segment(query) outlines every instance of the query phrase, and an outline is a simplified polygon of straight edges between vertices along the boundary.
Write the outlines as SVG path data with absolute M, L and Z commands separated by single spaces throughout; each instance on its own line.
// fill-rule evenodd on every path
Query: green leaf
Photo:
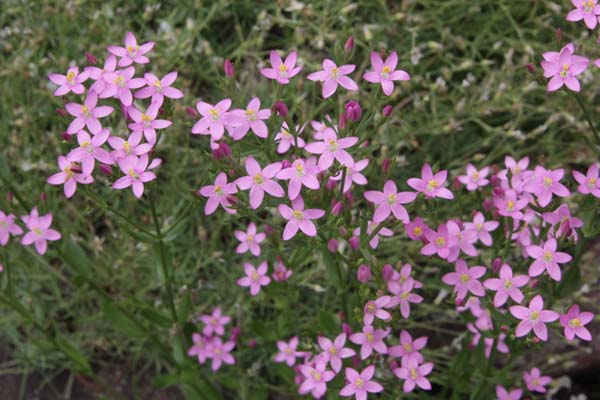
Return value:
M 324 310 L 320 310 L 318 314 L 319 328 L 325 333 L 329 334 L 333 334 L 339 331 L 338 325 L 335 320 L 334 316 L 331 313 Z
M 160 389 L 162 389 L 170 387 L 179 384 L 180 380 L 180 378 L 178 374 L 162 374 L 164 375 L 159 375 L 154 378 L 153 382 L 154 386 Z
M 170 328 L 173 323 L 170 318 L 166 315 L 158 311 L 151 308 L 146 308 L 141 311 L 141 315 L 149 321 L 155 325 L 165 328 Z
M 144 336 L 144 330 L 129 317 L 124 313 L 120 309 L 114 305 L 107 302 L 103 303 L 103 309 L 104 313 L 109 321 L 116 330 L 128 336 L 135 338 Z
M 64 260 L 75 272 L 77 276 L 78 275 L 83 277 L 87 279 L 91 277 L 92 270 L 91 263 L 87 255 L 81 246 L 80 246 L 75 242 L 71 240 L 65 240 L 62 247 L 62 252 Z
M 191 296 L 190 292 L 186 292 L 181 302 L 178 306 L 178 317 L 180 322 L 184 322 L 187 321 L 189 316 L 190 316 L 192 309 L 192 303 Z
M 342 281 L 338 267 L 337 262 L 334 256 L 329 251 L 325 245 L 322 249 L 322 259 L 327 271 L 329 279 L 334 286 L 341 289 L 342 287 Z
M 577 265 L 573 265 L 567 270 L 558 286 L 557 293 L 557 298 L 563 298 L 568 296 L 575 292 L 579 288 L 581 284 L 581 276 L 579 268 Z
M 93 372 L 84 354 L 78 349 L 66 341 L 61 339 L 57 339 L 56 344 L 59 348 L 73 363 L 73 370 L 77 372 L 83 373 L 87 375 L 93 375 Z

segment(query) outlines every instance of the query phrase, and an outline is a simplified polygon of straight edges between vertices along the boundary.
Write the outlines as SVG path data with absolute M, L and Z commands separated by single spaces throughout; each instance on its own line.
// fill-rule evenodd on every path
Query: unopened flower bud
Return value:
M 562 30 L 560 27 L 556 29 L 555 33 L 556 41 L 560 44 L 562 40 Z
M 339 227 L 338 230 L 339 234 L 342 236 L 346 236 L 347 232 L 347 229 L 343 227 Z
M 456 175 L 453 180 L 453 189 L 455 190 L 459 190 L 461 187 L 461 183 L 458 177 Z
M 85 56 L 87 60 L 90 65 L 96 65 L 98 61 L 96 57 L 91 53 L 86 51 Z
M 389 264 L 385 264 L 383 267 L 382 272 L 382 276 L 383 280 L 387 282 L 392 278 L 394 274 L 394 270 L 393 266 Z
M 45 192 L 41 192 L 40 197 L 41 202 L 44 203 L 47 201 L 47 196 Z
M 235 74 L 235 69 L 233 64 L 229 59 L 225 59 L 224 62 L 224 66 L 223 64 L 225 76 L 230 78 L 234 76 Z
M 339 117 L 338 122 L 338 128 L 341 129 L 345 129 L 347 126 L 347 117 L 345 112 L 342 112 Z
M 226 158 L 230 158 L 232 153 L 230 146 L 226 143 L 223 142 L 219 143 L 217 148 L 213 149 L 213 156 L 216 160 L 220 160 Z
M 500 326 L 501 331 L 506 332 L 507 332 L 511 329 L 508 326 L 503 324 L 503 325 Z
M 344 312 L 343 311 L 339 311 L 338 315 L 341 321 L 345 321 L 346 320 L 346 316 Z
M 100 172 L 105 175 L 109 176 L 112 175 L 112 167 L 109 165 L 104 164 L 100 164 L 99 167 Z
M 276 110 L 278 114 L 284 118 L 288 116 L 289 111 L 288 106 L 282 101 L 280 100 L 276 102 L 275 107 Z
M 14 197 L 13 193 L 9 191 L 7 194 L 7 200 L 10 204 L 13 201 Z
M 342 332 L 348 337 L 353 334 L 352 328 L 346 323 L 342 323 Z
M 384 175 L 387 175 L 389 171 L 391 163 L 390 159 L 385 157 L 382 163 L 382 171 Z
M 360 241 L 358 237 L 354 236 L 352 236 L 348 241 L 349 245 L 352 250 L 356 250 L 358 249 L 360 245 Z
M 383 111 L 382 112 L 384 117 L 388 117 L 392 114 L 393 110 L 393 107 L 390 105 L 386 105 L 383 109 Z
M 292 166 L 292 162 L 286 159 L 284 160 L 282 160 L 281 165 L 282 165 L 282 169 L 288 168 Z
M 492 269 L 493 273 L 498 273 L 500 270 L 502 266 L 502 259 L 498 257 L 492 261 Z
M 82 171 L 82 169 L 80 165 L 71 163 L 71 171 L 75 173 L 81 173 Z
M 269 225 L 265 225 L 264 227 L 264 231 L 266 235 L 270 235 L 274 232 L 273 228 Z
M 483 208 L 487 211 L 491 210 L 493 206 L 493 202 L 492 199 L 488 198 L 487 198 L 483 200 L 482 204 Z
M 354 46 L 354 40 L 352 35 L 350 36 L 349 36 L 344 45 L 344 51 L 347 53 L 351 52 L 353 50 Z
M 198 113 L 197 110 L 192 107 L 186 107 L 185 110 L 187 115 L 191 117 L 192 118 L 196 118 L 198 117 Z
M 353 203 L 354 201 L 354 197 L 351 191 L 347 191 L 344 195 L 346 202 L 348 208 L 352 208 Z
M 526 66 L 526 67 L 531 74 L 535 73 L 535 67 L 533 63 L 528 63 Z
M 68 115 L 65 109 L 61 108 L 58 108 L 55 110 L 58 115 L 62 117 L 67 117 Z
M 231 330 L 230 338 L 229 340 L 233 342 L 235 342 L 239 336 L 241 332 L 241 330 L 238 326 L 234 326 Z
M 337 239 L 333 238 L 328 241 L 328 246 L 327 244 L 328 249 L 331 253 L 335 253 L 338 251 L 338 247 L 339 243 L 338 243 Z
M 255 339 L 250 339 L 248 342 L 248 347 L 251 348 L 255 348 L 257 343 Z
M 331 211 L 334 216 L 340 216 L 343 210 L 343 204 L 340 200 L 333 205 L 333 206 Z
M 539 344 L 540 340 L 538 337 L 536 337 L 532 338 L 533 345 L 534 344 Z
M 538 283 L 538 279 L 531 279 L 529 282 L 528 286 L 533 289 L 534 288 L 536 287 Z
M 61 132 L 61 137 L 64 141 L 68 141 L 67 142 L 71 140 L 73 135 L 72 135 L 67 132 L 63 132 L 62 134 Z
M 363 264 L 359 266 L 357 273 L 357 278 L 361 283 L 365 283 L 369 281 L 371 277 L 371 271 L 370 267 L 364 264 Z
M 455 300 L 455 305 L 458 306 L 462 306 L 464 302 L 464 299 L 462 298 L 458 298 L 458 296 Z
M 326 184 L 326 189 L 329 191 L 333 191 L 337 185 L 338 181 L 332 179 L 328 179 L 327 183 Z
M 360 119 L 362 115 L 362 109 L 359 103 L 358 102 L 353 100 L 346 103 L 345 108 L 345 112 L 346 116 L 349 121 L 356 121 Z

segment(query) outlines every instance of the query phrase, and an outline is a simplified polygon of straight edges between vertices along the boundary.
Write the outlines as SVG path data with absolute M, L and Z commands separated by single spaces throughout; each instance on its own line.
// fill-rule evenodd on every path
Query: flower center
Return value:
M 122 88 L 125 87 L 125 78 L 123 76 L 119 76 L 114 79 L 113 83 Z
M 257 272 L 256 271 L 252 271 L 251 276 L 251 280 L 254 282 L 258 282 L 259 278 L 260 278 Z
M 221 185 L 215 185 L 214 189 L 214 193 L 218 195 L 218 196 L 222 196 L 224 193 Z
M 543 260 L 546 262 L 551 262 L 553 258 L 553 256 L 551 252 L 547 251 L 545 251 L 543 255 Z
M 507 289 L 511 289 L 513 285 L 512 281 L 510 280 L 506 280 L 504 283 L 504 288 Z
M 312 374 L 311 372 L 314 381 L 320 381 L 322 379 L 322 375 L 318 372 L 316 371 L 312 371 Z
M 328 142 L 329 147 L 330 151 L 336 151 L 338 147 L 337 141 L 334 139 L 329 139 Z
M 155 90 L 159 92 L 162 91 L 162 85 L 161 81 L 157 79 L 153 84 Z
M 139 176 L 135 170 L 131 168 L 128 171 L 128 173 L 132 178 L 137 179 L 139 178 Z
M 409 343 L 407 343 L 403 345 L 404 348 L 406 352 L 412 352 L 412 345 Z
M 511 200 L 510 199 L 507 203 L 507 208 L 509 211 L 513 211 L 515 206 L 515 203 Z
M 477 180 L 479 177 L 479 173 L 477 172 L 473 172 L 472 177 L 473 180 Z
M 364 384 L 364 383 L 363 379 L 359 377 L 355 381 L 355 383 L 354 383 L 357 388 L 363 388 Z
M 593 178 L 589 178 L 588 183 L 588 187 L 591 189 L 595 187 L 597 183 L 597 179 L 592 177 Z
M 382 78 L 387 79 L 389 79 L 390 74 L 391 70 L 392 69 L 388 66 L 384 66 L 381 73 Z
M 374 302 L 370 301 L 367 306 L 367 307 L 368 312 L 372 312 L 371 313 L 375 311 L 375 306 Z
M 461 274 L 460 276 L 460 280 L 464 283 L 468 282 L 470 278 L 468 274 Z
M 245 111 L 245 115 L 246 115 L 248 120 L 254 122 L 252 121 L 256 121 L 257 118 L 256 111 L 252 109 L 248 109 Z
M 264 181 L 262 175 L 260 173 L 256 173 L 253 178 L 253 182 L 258 185 L 264 184 L 263 183 Z
M 580 319 L 578 318 L 574 318 L 569 321 L 569 326 L 572 327 L 581 327 L 582 325 L 582 323 Z
M 550 188 L 553 182 L 552 178 L 548 177 L 544 177 L 543 180 L 543 186 L 546 188 Z
M 283 137 L 283 138 L 288 139 L 288 140 L 292 138 L 292 135 L 287 130 L 283 129 L 281 133 Z
M 286 65 L 285 64 L 281 64 L 279 67 L 279 73 L 280 77 L 287 78 L 288 74 L 288 69 Z
M 123 144 L 123 147 L 125 151 L 127 154 L 131 154 L 131 146 L 129 142 L 127 141 L 126 140 Z
M 70 83 L 74 80 L 75 76 L 75 72 L 73 71 L 69 71 L 66 78 L 69 83 Z
M 218 121 L 220 117 L 220 115 L 219 111 L 213 108 L 211 108 L 210 110 L 209 108 L 210 119 L 213 121 Z
M 330 70 L 330 77 L 333 79 L 338 79 L 339 75 L 339 72 L 337 67 L 335 67 Z
M 74 176 L 74 172 L 72 170 L 72 165 L 66 167 L 63 169 L 63 173 L 64 171 L 66 175 L 66 179 L 64 180 L 69 180 Z
M 304 216 L 304 215 L 303 211 L 299 210 L 293 210 L 292 213 L 293 218 L 295 218 L 297 220 L 303 220 Z
M 477 223 L 475 224 L 477 231 L 481 232 L 483 228 L 483 224 L 479 223 Z
M 301 162 L 297 162 L 295 165 L 296 172 L 296 176 L 299 177 L 305 176 L 304 175 L 304 167 L 302 163 Z
M 569 65 L 565 63 L 564 65 L 563 63 L 562 69 L 559 75 L 562 77 L 568 77 Z
M 410 368 L 410 376 L 413 381 L 416 380 L 418 375 L 416 369 L 414 368 Z
M 405 291 L 401 294 L 400 298 L 401 296 L 401 300 L 402 299 L 406 300 L 410 294 L 410 292 L 409 291 Z
M 423 231 L 421 227 L 417 226 L 413 229 L 413 234 L 416 236 L 421 236 L 423 233 Z
M 387 202 L 389 205 L 393 205 L 395 204 L 397 199 L 397 195 L 395 194 L 391 194 L 387 196 Z
M 35 228 L 34 227 L 33 232 L 36 234 L 40 236 L 42 233 L 42 232 L 39 228 Z
M 330 354 L 335 356 L 336 354 L 337 356 L 337 350 L 336 348 L 332 346 L 329 350 Z
M 130 55 L 135 56 L 138 50 L 139 52 L 140 47 L 139 45 L 133 46 L 129 45 L 128 47 L 127 45 L 127 50 Z
M 142 118 L 142 122 L 145 128 L 149 128 L 151 125 L 152 117 L 144 113 L 142 113 L 141 120 Z
M 533 311 L 530 316 L 530 320 L 535 321 L 539 318 L 539 311 Z
M 439 247 L 443 247 L 445 245 L 446 241 L 444 237 L 438 237 L 436 240 L 436 245 Z
M 81 112 L 85 118 L 89 118 L 91 117 L 91 113 L 88 107 L 84 105 L 83 104 Z
M 374 335 L 372 333 L 368 333 L 366 334 L 367 340 L 369 343 L 373 343 L 374 341 Z
M 436 180 L 433 179 L 429 181 L 427 185 L 429 191 L 433 191 L 435 189 L 439 186 L 439 184 L 437 180 Z
M 291 348 L 288 347 L 285 351 L 286 354 L 288 355 L 292 355 L 293 352 Z
M 583 6 L 585 14 L 586 13 L 590 13 L 593 11 L 594 7 L 594 3 L 592 0 L 588 0 L 588 1 L 583 2 Z

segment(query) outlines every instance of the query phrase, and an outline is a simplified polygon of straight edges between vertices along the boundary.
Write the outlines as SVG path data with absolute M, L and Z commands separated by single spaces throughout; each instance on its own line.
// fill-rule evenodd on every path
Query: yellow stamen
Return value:
M 445 238 L 441 237 L 438 237 L 436 240 L 436 245 L 439 247 L 443 247 L 445 244 Z
M 537 311 L 533 311 L 530 316 L 530 320 L 535 321 L 539 318 L 539 312 Z
M 417 236 L 421 236 L 423 234 L 423 230 L 420 226 L 416 226 L 413 230 L 413 235 Z
M 569 321 L 569 326 L 572 327 L 579 327 L 583 326 L 582 322 L 581 322 L 580 318 L 575 318 Z
M 253 180 L 254 183 L 259 185 L 262 184 L 263 184 L 264 180 L 261 174 L 259 173 L 258 173 L 254 175 Z
M 42 231 L 38 228 L 34 228 L 33 231 L 35 233 L 38 235 L 41 235 L 42 233 Z
M 214 193 L 220 196 L 222 196 L 224 193 L 222 188 L 221 185 L 215 185 L 214 189 Z
M 389 194 L 387 198 L 387 202 L 389 205 L 393 205 L 395 204 L 397 199 L 397 195 L 395 194 Z
M 246 115 L 248 120 L 251 121 L 256 121 L 257 118 L 256 111 L 251 109 L 247 109 L 245 112 L 245 116 Z
M 432 180 L 429 181 L 427 185 L 429 191 L 431 191 L 435 189 L 439 186 L 439 184 L 437 180 L 432 179 Z
M 75 72 L 73 71 L 69 71 L 66 77 L 67 81 L 70 83 L 74 80 L 75 76 Z
M 302 220 L 304 217 L 304 215 L 303 211 L 298 210 L 294 210 L 292 211 L 292 215 L 295 219 L 300 220 Z
M 465 283 L 469 281 L 470 277 L 468 274 L 461 274 L 460 276 L 460 280 Z
M 547 251 L 545 251 L 543 255 L 543 258 L 545 262 L 551 262 L 553 258 L 553 256 L 551 252 Z
M 333 79 L 337 79 L 339 76 L 339 72 L 337 67 L 335 67 L 330 70 L 330 77 Z
M 213 108 L 209 109 L 209 112 L 211 120 L 215 121 L 219 120 L 220 116 L 220 115 L 219 111 Z

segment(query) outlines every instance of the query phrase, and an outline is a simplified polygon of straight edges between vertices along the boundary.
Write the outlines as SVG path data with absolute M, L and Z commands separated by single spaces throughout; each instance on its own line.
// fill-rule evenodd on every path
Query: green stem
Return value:
M 576 99 L 584 114 L 588 124 L 590 127 L 598 144 L 600 144 L 600 136 L 597 131 L 592 121 L 591 117 L 583 100 L 580 95 L 581 94 L 576 93 L 575 96 Z

